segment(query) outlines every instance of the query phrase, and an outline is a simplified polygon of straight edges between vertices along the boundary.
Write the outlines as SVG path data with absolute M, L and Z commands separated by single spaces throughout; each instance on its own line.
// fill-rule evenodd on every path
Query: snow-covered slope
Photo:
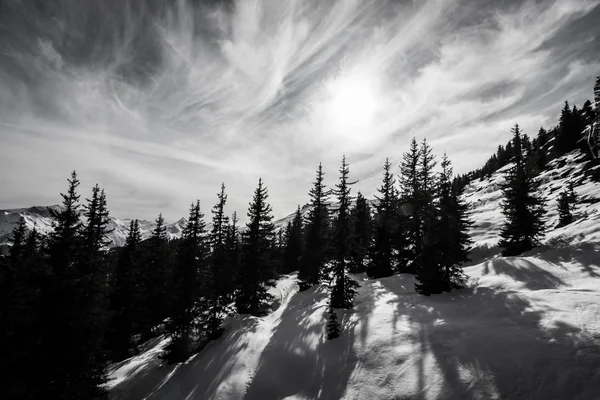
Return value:
M 598 170 L 600 166 L 591 167 L 590 161 L 585 161 L 585 156 L 575 151 L 548 163 L 547 169 L 539 177 L 542 183 L 540 188 L 547 201 L 547 213 L 546 217 L 548 230 L 546 235 L 545 244 L 550 247 L 559 246 L 576 246 L 582 243 L 600 243 L 600 183 L 593 180 L 594 171 Z M 500 184 L 504 182 L 504 174 L 513 164 L 509 164 L 498 171 L 489 178 L 473 182 L 464 190 L 463 199 L 471 206 L 471 215 L 474 222 L 471 233 L 475 246 L 472 253 L 473 260 L 478 261 L 499 252 L 496 246 L 503 221 L 500 204 L 502 199 Z M 575 222 L 556 229 L 558 222 L 557 201 L 559 193 L 568 186 L 570 181 L 574 183 L 574 188 L 580 199 L 574 214 Z
M 176 366 L 161 365 L 157 358 L 168 341 L 161 337 L 149 343 L 144 353 L 111 367 L 111 394 L 114 399 L 396 399 L 452 400 L 481 399 L 562 399 L 585 400 L 600 399 L 600 226 L 596 198 L 600 197 L 600 186 L 589 178 L 591 167 L 574 153 L 555 161 L 541 177 L 548 202 L 548 226 L 556 226 L 556 195 L 572 178 L 582 202 L 577 211 L 577 220 L 568 226 L 550 230 L 544 246 L 520 257 L 501 257 L 494 253 L 502 218 L 499 205 L 502 171 L 485 180 L 472 183 L 463 196 L 472 206 L 474 225 L 471 234 L 475 242 L 474 261 L 465 271 L 469 277 L 470 288 L 427 298 L 414 293 L 414 277 L 406 274 L 372 281 L 357 275 L 361 285 L 353 310 L 337 312 L 344 330 L 341 337 L 331 341 L 325 339 L 327 287 L 321 286 L 299 293 L 293 274 L 282 277 L 273 291 L 281 305 L 268 317 L 231 316 L 227 318 L 225 334 L 187 362 Z
M 184 364 L 173 366 L 160 365 L 157 357 L 167 342 L 164 338 L 156 339 L 149 350 L 111 368 L 113 399 L 427 399 L 560 399 L 589 400 L 598 398 L 600 386 L 600 269 L 595 248 L 549 250 L 523 257 L 496 258 L 465 269 L 473 287 L 438 296 L 424 297 L 414 293 L 414 276 L 402 275 L 376 280 L 358 276 L 361 285 L 354 310 L 338 312 L 344 330 L 340 338 L 328 342 L 325 337 L 327 290 L 320 286 L 299 294 L 292 275 L 283 277 L 273 293 L 280 293 L 281 307 L 265 318 L 238 316 L 228 318 L 226 334 Z
M 51 207 L 36 206 L 28 208 L 0 210 L 0 245 L 5 247 L 11 242 L 13 230 L 18 223 L 21 216 L 24 218 L 28 229 L 33 229 L 34 225 L 38 231 L 44 235 L 52 232 L 52 220 L 48 209 L 59 209 L 60 205 L 50 206 Z M 121 220 L 110 216 L 110 220 L 108 228 L 110 232 L 109 237 L 112 246 L 122 246 L 124 243 L 129 231 L 130 219 Z M 180 220 L 166 225 L 167 233 L 170 238 L 179 238 L 184 227 L 187 222 L 185 218 L 181 218 Z M 155 222 L 142 220 L 140 223 L 140 228 L 143 240 L 148 238 L 155 227 Z

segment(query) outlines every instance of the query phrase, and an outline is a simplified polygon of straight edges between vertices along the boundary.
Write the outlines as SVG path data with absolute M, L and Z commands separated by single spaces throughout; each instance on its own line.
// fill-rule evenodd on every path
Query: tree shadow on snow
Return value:
M 238 353 L 249 344 L 243 340 L 248 332 L 255 331 L 258 321 L 255 317 L 245 316 L 238 325 L 229 329 L 222 338 L 217 341 L 211 341 L 200 353 L 195 355 L 185 363 L 173 365 L 165 365 L 156 360 L 154 368 L 148 368 L 136 375 L 135 379 L 129 380 L 118 386 L 111 393 L 111 399 L 190 399 L 194 398 L 203 399 L 213 398 L 220 383 L 227 379 L 238 358 Z
M 417 364 L 418 382 L 417 395 L 410 398 L 447 400 L 490 399 L 588 399 L 597 398 L 600 385 L 600 344 L 582 334 L 581 329 L 559 321 L 542 324 L 543 312 L 532 309 L 530 302 L 525 298 L 513 292 L 499 292 L 489 288 L 463 289 L 450 293 L 428 297 L 415 295 L 414 291 L 400 292 L 393 285 L 389 289 L 398 295 L 393 300 L 398 318 L 406 317 L 411 325 L 420 350 Z M 434 368 L 438 370 L 442 378 L 441 386 L 429 384 L 428 373 L 436 374 Z M 427 354 L 431 354 L 435 360 L 434 365 L 426 363 Z
M 355 326 L 356 322 L 352 310 L 337 310 L 341 328 L 341 336 L 333 340 L 326 340 L 327 306 L 328 290 L 321 286 L 316 286 L 308 290 L 297 293 L 291 298 L 272 334 L 271 338 L 261 355 L 255 375 L 249 385 L 244 400 L 281 399 L 295 395 L 311 399 L 341 399 L 346 390 L 348 381 L 357 361 L 353 348 Z
M 544 247 L 532 250 L 532 255 L 543 260 L 557 264 L 576 261 L 580 265 L 581 270 L 591 277 L 600 278 L 600 257 L 598 256 L 600 253 L 600 245 L 595 243 L 580 243 L 582 244 L 553 248 Z
M 538 266 L 534 263 L 524 258 L 516 257 L 506 257 L 493 259 L 485 262 L 483 266 L 483 273 L 486 274 L 492 271 L 498 274 L 503 274 L 511 277 L 511 278 L 524 284 L 527 289 L 532 290 L 549 289 L 558 287 L 567 284 L 558 277 L 545 269 Z

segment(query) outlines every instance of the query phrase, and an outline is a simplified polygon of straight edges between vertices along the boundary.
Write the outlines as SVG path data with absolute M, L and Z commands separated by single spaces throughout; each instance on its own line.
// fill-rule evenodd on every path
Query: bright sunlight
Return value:
M 370 126 L 373 122 L 377 107 L 377 97 L 374 83 L 368 77 L 360 76 L 342 76 L 331 83 L 330 90 L 331 95 L 330 102 L 330 115 L 332 120 L 333 126 L 345 135 L 352 134 L 359 134 L 358 129 Z

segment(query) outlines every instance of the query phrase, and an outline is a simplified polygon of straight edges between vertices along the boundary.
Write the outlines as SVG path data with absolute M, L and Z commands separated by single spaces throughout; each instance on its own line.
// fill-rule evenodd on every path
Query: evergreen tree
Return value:
M 204 217 L 200 210 L 200 203 L 197 201 L 191 205 L 189 219 L 182 233 L 177 252 L 177 258 L 173 273 L 173 291 L 172 296 L 170 318 L 166 326 L 167 333 L 171 340 L 167 348 L 165 358 L 171 363 L 184 361 L 189 356 L 193 339 L 192 335 L 197 328 L 199 323 L 198 318 L 201 311 L 198 306 L 199 300 L 199 291 L 201 287 L 200 272 L 206 270 L 207 258 L 207 244 Z
M 303 224 L 301 211 L 298 205 L 293 221 L 289 222 L 286 231 L 286 241 L 284 253 L 284 263 L 283 270 L 286 274 L 300 269 L 303 245 Z
M 415 138 L 412 138 L 409 150 L 403 154 L 402 160 L 400 166 L 400 212 L 406 220 L 407 229 L 406 238 L 408 252 L 407 259 L 411 261 L 406 267 L 406 272 L 415 272 L 419 269 L 421 260 L 423 238 L 422 235 L 422 226 L 423 216 L 421 192 L 422 192 L 419 170 L 421 155 L 421 151 Z
M 500 235 L 499 247 L 503 247 L 503 256 L 516 255 L 529 250 L 539 245 L 540 240 L 544 233 L 545 225 L 543 219 L 545 202 L 538 192 L 539 182 L 535 180 L 531 169 L 521 156 L 515 155 L 514 166 L 506 173 L 506 181 L 502 186 L 504 200 L 501 205 L 505 220 Z M 513 142 L 518 142 L 520 135 L 520 130 L 516 127 L 512 131 L 514 135 Z
M 584 118 L 585 124 L 585 125 L 589 125 L 590 124 L 594 121 L 595 117 L 595 113 L 590 100 L 587 100 L 584 104 L 582 108 L 582 113 Z
M 548 133 L 542 126 L 538 133 L 535 151 L 535 164 L 538 171 L 542 171 L 545 169 L 547 162 L 547 155 L 545 147 L 548 139 Z
M 567 190 L 563 190 L 559 195 L 558 202 L 559 226 L 569 225 L 573 220 L 573 216 L 571 212 L 571 205 L 569 197 L 569 194 Z
M 120 252 L 113 278 L 112 291 L 110 298 L 110 307 L 113 314 L 107 335 L 107 343 L 111 359 L 117 361 L 127 358 L 131 355 L 131 350 L 137 353 L 137 348 L 132 336 L 141 330 L 140 317 L 140 306 L 142 293 L 140 285 L 141 281 L 141 234 L 138 220 L 134 219 L 130 223 L 129 231 L 124 246 Z
M 318 283 L 322 272 L 327 261 L 329 237 L 329 224 L 328 193 L 324 184 L 324 174 L 321 163 L 319 165 L 316 178 L 313 188 L 309 191 L 310 199 L 310 208 L 306 223 L 306 235 L 303 254 L 301 260 L 300 269 L 298 274 L 300 290 L 304 290 Z
M 0 371 L 5 381 L 0 387 L 0 397 L 4 399 L 15 399 L 38 398 L 43 395 L 37 391 L 38 381 L 45 372 L 39 368 L 37 357 L 44 351 L 39 347 L 40 333 L 45 327 L 39 324 L 40 319 L 39 310 L 39 298 L 44 276 L 44 271 L 39 252 L 40 248 L 39 234 L 35 228 L 27 235 L 25 219 L 21 217 L 12 234 L 13 238 L 13 246 L 9 249 L 6 265 L 1 264 L 4 257 L 0 257 L 0 274 L 2 278 L 1 292 L 0 317 L 3 322 L 3 328 L 0 332 L 0 348 L 2 349 L 0 359 Z
M 600 76 L 596 77 L 596 82 L 594 88 L 594 98 L 596 114 L 596 119 L 600 113 Z
M 239 230 L 237 225 L 239 221 L 236 212 L 234 212 L 231 219 L 231 222 L 228 227 L 226 235 L 225 243 L 227 258 L 227 271 L 231 276 L 231 280 L 227 281 L 232 285 L 226 290 L 227 294 L 227 298 L 230 303 L 234 298 L 236 288 L 236 284 L 241 266 L 241 250 Z
M 419 207 L 421 211 L 421 222 L 419 235 L 422 239 L 420 248 L 417 248 L 415 255 L 418 267 L 415 272 L 415 290 L 419 293 L 423 294 L 438 293 L 443 290 L 440 279 L 441 273 L 441 267 L 439 257 L 437 250 L 438 240 L 437 235 L 440 233 L 436 230 L 439 223 L 439 204 L 434 203 L 438 184 L 433 169 L 436 164 L 435 158 L 429 145 L 425 138 L 421 145 L 418 171 L 420 183 L 420 190 L 418 195 Z
M 397 215 L 397 206 L 398 200 L 395 185 L 395 180 L 391 168 L 391 164 L 387 158 L 384 165 L 384 173 L 382 185 L 378 190 L 379 194 L 376 198 L 373 242 L 370 250 L 371 256 L 367 272 L 370 277 L 377 278 L 391 276 L 394 270 L 394 238 L 401 237 L 405 235 L 397 235 L 399 230 Z
M 573 221 L 573 211 L 578 199 L 576 192 L 574 191 L 574 187 L 572 181 L 570 181 L 567 188 L 564 189 L 559 195 L 558 202 L 559 226 L 563 226 L 569 224 Z
M 144 245 L 144 254 L 143 258 L 144 262 L 145 270 L 141 278 L 143 283 L 143 305 L 142 309 L 143 317 L 143 321 L 142 326 L 145 332 L 145 336 L 149 336 L 153 328 L 164 321 L 168 317 L 170 305 L 171 292 L 172 252 L 168 244 L 169 241 L 163 216 L 160 213 L 155 221 L 155 227 L 151 232 L 150 236 Z
M 218 202 L 213 208 L 212 212 L 213 216 L 212 227 L 210 238 L 211 253 L 210 262 L 210 274 L 205 281 L 210 284 L 209 290 L 208 319 L 208 325 L 209 337 L 214 338 L 219 336 L 224 312 L 229 300 L 229 296 L 233 283 L 232 271 L 230 271 L 226 243 L 229 218 L 225 214 L 224 209 L 227 199 L 225 192 L 225 187 L 222 183 L 221 190 L 218 195 Z
M 273 261 L 272 256 L 275 233 L 271 206 L 267 203 L 268 197 L 268 191 L 259 178 L 258 186 L 254 193 L 253 201 L 249 204 L 247 229 L 242 233 L 242 262 L 240 270 L 238 285 L 239 290 L 236 300 L 236 305 L 238 312 L 244 314 L 259 315 L 265 312 L 272 297 L 267 290 L 268 286 L 274 286 L 274 281 L 276 277 L 276 266 Z
M 556 134 L 555 147 L 559 156 L 575 149 L 581 132 L 577 132 L 577 123 L 576 116 L 570 108 L 567 100 L 561 112 L 559 125 Z
M 333 308 L 330 303 L 328 310 L 329 317 L 328 318 L 328 322 L 326 327 L 327 333 L 327 339 L 331 340 L 336 338 L 340 336 L 340 325 L 336 314 Z
M 442 170 L 439 176 L 438 194 L 439 202 L 439 214 L 435 228 L 435 254 L 437 258 L 437 267 L 433 269 L 433 279 L 427 283 L 429 287 L 424 289 L 428 293 L 439 293 L 443 291 L 447 291 L 464 286 L 466 278 L 462 271 L 461 264 L 468 260 L 468 255 L 472 241 L 468 234 L 468 229 L 471 224 L 467 214 L 467 206 L 459 197 L 460 193 L 453 193 L 451 189 L 452 170 L 451 163 L 445 153 L 441 163 Z
M 43 378 L 37 385 L 46 398 L 65 399 L 97 399 L 106 397 L 106 390 L 103 385 L 106 381 L 104 367 L 106 362 L 102 345 L 106 316 L 105 293 L 106 286 L 105 251 L 107 218 L 106 201 L 104 194 L 96 186 L 85 210 L 85 225 L 80 224 L 79 196 L 76 192 L 79 182 L 74 171 L 70 177 L 68 193 L 63 195 L 63 207 L 59 210 L 50 210 L 53 219 L 54 230 L 48 237 L 45 253 L 50 272 L 41 294 L 42 324 L 52 328 L 44 328 L 39 346 L 44 349 L 40 368 L 46 370 Z
M 358 191 L 355 204 L 351 211 L 351 220 L 354 222 L 352 232 L 352 244 L 350 252 L 350 260 L 351 258 L 350 270 L 355 273 L 365 272 L 367 257 L 371 244 L 373 229 L 370 207 L 366 199 L 361 192 Z
M 352 307 L 358 283 L 347 275 L 348 260 L 352 243 L 351 231 L 352 223 L 349 207 L 351 199 L 350 194 L 350 188 L 353 183 L 348 181 L 349 167 L 344 156 L 342 160 L 342 165 L 340 169 L 340 179 L 333 192 L 337 198 L 338 204 L 334 226 L 333 245 L 334 258 L 333 261 L 333 278 L 334 282 L 331 294 L 331 307 L 348 309 Z

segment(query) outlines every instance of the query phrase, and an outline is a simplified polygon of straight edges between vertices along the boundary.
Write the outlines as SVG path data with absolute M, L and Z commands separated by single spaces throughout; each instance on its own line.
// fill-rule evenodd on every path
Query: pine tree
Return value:
M 130 223 L 129 231 L 124 246 L 120 251 L 112 285 L 113 289 L 110 298 L 110 307 L 113 314 L 110 323 L 107 339 L 107 344 L 112 360 L 118 361 L 131 356 L 130 350 L 137 352 L 137 348 L 132 335 L 142 330 L 140 319 L 140 308 L 142 292 L 141 287 L 141 234 L 138 220 L 134 219 Z
M 373 227 L 370 208 L 366 198 L 358 191 L 355 204 L 351 211 L 351 220 L 354 222 L 352 232 L 352 244 L 350 252 L 350 260 L 351 258 L 350 270 L 355 273 L 365 272 L 367 262 L 367 258 L 371 243 L 373 232 Z
M 571 212 L 571 205 L 569 197 L 569 194 L 567 190 L 563 190 L 559 195 L 558 202 L 559 226 L 569 225 L 573 220 L 573 216 Z
M 394 270 L 394 238 L 401 238 L 405 235 L 399 234 L 398 212 L 397 207 L 398 200 L 395 185 L 395 180 L 391 168 L 391 164 L 387 158 L 384 165 L 384 173 L 382 185 L 378 190 L 379 194 L 376 198 L 373 242 L 370 250 L 371 256 L 370 262 L 367 271 L 368 275 L 373 278 L 377 278 L 391 276 Z
M 421 211 L 421 222 L 419 235 L 422 238 L 421 247 L 416 249 L 415 255 L 418 267 L 415 272 L 415 289 L 417 293 L 426 294 L 439 293 L 444 290 L 441 278 L 441 264 L 439 254 L 436 248 L 438 244 L 438 232 L 437 227 L 439 224 L 439 204 L 434 203 L 437 188 L 438 187 L 433 169 L 436 164 L 435 158 L 429 145 L 425 138 L 421 145 L 418 171 L 420 184 L 420 190 L 418 195 L 419 207 Z
M 173 272 L 173 288 L 170 318 L 166 326 L 167 333 L 171 340 L 168 346 L 165 357 L 169 363 L 184 361 L 190 355 L 193 339 L 192 334 L 198 327 L 200 310 L 198 306 L 199 298 L 199 291 L 201 287 L 200 272 L 206 269 L 208 248 L 207 244 L 204 217 L 200 210 L 200 203 L 197 201 L 191 205 L 189 218 L 178 246 L 176 263 Z
M 321 163 L 319 165 L 316 178 L 313 188 L 309 191 L 310 199 L 310 208 L 306 223 L 306 234 L 304 250 L 301 260 L 301 267 L 298 275 L 300 290 L 304 290 L 318 283 L 327 260 L 329 237 L 329 224 L 328 193 L 324 184 L 324 174 Z
M 301 211 L 299 205 L 292 221 L 288 224 L 286 237 L 286 241 L 284 253 L 284 261 L 283 272 L 288 273 L 299 270 L 300 269 L 303 245 L 303 224 Z
M 577 143 L 581 136 L 581 131 L 577 131 L 582 128 L 578 122 L 579 116 L 575 107 L 575 113 L 570 109 L 568 101 L 565 101 L 565 104 L 561 112 L 559 125 L 556 133 L 555 146 L 559 156 L 573 150 L 577 147 Z
M 334 309 L 330 305 L 328 309 L 328 315 L 329 313 L 328 322 L 326 327 L 327 333 L 327 339 L 331 340 L 336 338 L 340 336 L 340 325 L 337 316 Z
M 539 245 L 540 240 L 544 233 L 545 225 L 543 219 L 545 202 L 538 192 L 539 182 L 535 180 L 533 173 L 530 167 L 521 156 L 515 155 L 514 166 L 506 173 L 506 181 L 502 186 L 504 200 L 501 205 L 505 220 L 500 235 L 499 247 L 503 247 L 503 256 L 516 255 L 529 250 Z M 519 141 L 520 131 L 516 126 L 513 130 L 513 142 Z
M 160 213 L 155 221 L 155 227 L 151 232 L 150 236 L 147 241 L 143 244 L 144 250 L 143 260 L 145 267 L 141 279 L 143 286 L 142 326 L 145 338 L 150 336 L 153 328 L 164 321 L 168 317 L 172 290 L 171 286 L 172 272 L 172 252 L 168 244 L 169 241 L 163 216 Z
M 600 113 L 600 76 L 596 77 L 596 82 L 594 88 L 594 98 L 596 114 L 596 119 Z
M 237 225 L 239 221 L 236 212 L 234 212 L 227 230 L 225 243 L 227 258 L 227 271 L 231 276 L 231 280 L 228 282 L 232 285 L 226 290 L 229 302 L 234 299 L 236 290 L 236 284 L 241 266 L 241 250 L 239 230 Z
M 466 277 L 462 271 L 461 264 L 469 260 L 468 255 L 472 242 L 468 234 L 468 229 L 471 224 L 467 214 L 468 210 L 467 206 L 459 197 L 460 193 L 452 193 L 451 186 L 452 170 L 451 163 L 445 153 L 441 163 L 442 170 L 439 176 L 439 216 L 438 223 L 435 228 L 436 234 L 436 253 L 439 263 L 440 290 L 447 291 L 464 286 Z
M 573 182 L 569 181 L 568 187 L 563 190 L 559 195 L 558 202 L 559 226 L 569 225 L 573 221 L 573 212 L 576 204 L 578 200 L 578 197 L 574 189 Z
M 545 147 L 548 139 L 548 133 L 542 126 L 538 132 L 537 141 L 537 149 L 535 149 L 535 164 L 538 171 L 542 171 L 545 169 L 547 162 L 547 155 Z
M 340 179 L 333 192 L 337 198 L 338 206 L 334 223 L 334 230 L 332 250 L 334 255 L 333 262 L 333 278 L 334 282 L 331 294 L 331 307 L 348 309 L 352 307 L 358 283 L 347 275 L 348 260 L 352 243 L 351 231 L 352 223 L 349 207 L 351 200 L 350 194 L 352 182 L 348 182 L 349 168 L 344 155 L 342 161 L 342 165 L 340 169 Z
M 103 385 L 106 381 L 104 351 L 102 345 L 106 316 L 106 252 L 104 245 L 107 239 L 107 218 L 106 199 L 104 193 L 95 187 L 84 213 L 85 223 L 80 222 L 79 196 L 76 192 L 79 182 L 74 171 L 70 177 L 68 193 L 63 195 L 63 208 L 50 211 L 54 221 L 54 231 L 49 235 L 45 251 L 50 273 L 42 291 L 41 303 L 43 319 L 41 323 L 48 326 L 41 335 L 40 346 L 44 351 L 40 358 L 49 364 L 39 366 L 47 372 L 37 386 L 46 398 L 77 399 L 85 398 L 97 399 L 106 397 L 106 390 Z
M 240 270 L 238 285 L 239 290 L 236 300 L 236 306 L 239 313 L 255 315 L 263 314 L 267 309 L 272 296 L 267 291 L 268 286 L 274 286 L 276 275 L 276 266 L 273 261 L 272 256 L 275 233 L 271 206 L 267 203 L 268 197 L 268 191 L 259 178 L 258 186 L 254 193 L 253 201 L 249 204 L 247 229 L 242 233 L 242 262 Z
M 419 170 L 421 155 L 421 151 L 415 138 L 412 138 L 409 150 L 403 154 L 402 161 L 400 165 L 400 174 L 399 178 L 400 184 L 400 213 L 406 221 L 406 237 L 407 259 L 411 261 L 406 267 L 405 271 L 415 273 L 420 267 L 423 240 L 422 233 L 422 226 L 423 216 L 421 192 L 422 192 Z
M 223 317 L 228 301 L 231 288 L 233 285 L 232 273 L 229 268 L 229 263 L 226 244 L 227 232 L 229 223 L 229 219 L 224 210 L 227 199 L 225 192 L 225 185 L 222 183 L 220 192 L 218 194 L 218 203 L 214 206 L 212 211 L 213 217 L 210 239 L 211 254 L 210 259 L 210 273 L 206 280 L 209 285 L 208 326 L 209 338 L 217 338 L 221 332 L 221 325 Z
M 0 257 L 0 275 L 2 276 L 0 314 L 3 324 L 3 328 L 0 332 L 0 346 L 2 353 L 0 360 L 0 372 L 5 380 L 0 389 L 0 398 L 7 399 L 39 398 L 43 395 L 37 391 L 38 381 L 45 372 L 39 368 L 37 356 L 44 351 L 39 346 L 40 334 L 45 327 L 40 324 L 39 303 L 40 292 L 43 286 L 44 272 L 42 261 L 39 254 L 40 246 L 39 234 L 35 228 L 26 235 L 26 224 L 22 216 L 12 233 L 14 245 L 10 248 L 6 265 L 1 262 L 4 257 Z

